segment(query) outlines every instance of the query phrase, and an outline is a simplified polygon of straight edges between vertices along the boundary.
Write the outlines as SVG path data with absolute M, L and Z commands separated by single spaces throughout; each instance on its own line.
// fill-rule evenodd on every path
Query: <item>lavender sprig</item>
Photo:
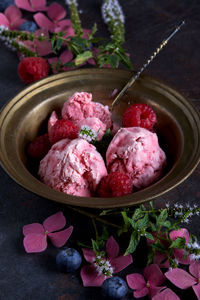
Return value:
M 121 6 L 119 4 L 118 0 L 104 0 L 104 2 L 102 6 L 102 16 L 105 23 L 107 24 L 110 31 L 112 35 L 111 36 L 113 42 L 120 45 L 121 44 L 123 44 L 125 39 L 124 36 L 125 32 L 124 25 L 125 20 Z
M 83 34 L 83 32 L 80 19 L 79 16 L 78 10 L 77 9 L 78 5 L 77 0 L 65 0 L 66 4 L 69 6 L 70 10 L 70 17 L 72 24 L 73 30 L 74 28 L 75 34 L 79 37 L 81 37 Z

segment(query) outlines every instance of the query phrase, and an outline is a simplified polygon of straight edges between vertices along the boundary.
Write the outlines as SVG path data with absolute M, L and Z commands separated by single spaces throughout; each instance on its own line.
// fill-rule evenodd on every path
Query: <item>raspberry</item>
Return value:
M 78 137 L 78 127 L 72 122 L 68 120 L 60 119 L 52 126 L 49 132 L 49 139 L 51 143 L 52 144 L 53 144 L 64 138 L 74 139 Z
M 23 59 L 22 59 L 18 67 L 18 73 L 22 81 L 28 84 L 34 82 L 43 78 L 47 76 L 49 72 L 49 66 L 47 62 L 44 58 L 38 57 L 27 57 Z
M 143 103 L 137 103 L 139 104 L 134 104 L 129 107 L 124 113 L 122 117 L 122 126 L 125 127 L 141 127 L 151 130 L 155 124 L 157 120 L 156 115 L 152 108 L 148 105 Z
M 129 176 L 120 172 L 113 172 L 102 178 L 97 191 L 100 197 L 117 197 L 129 194 L 132 192 L 132 188 L 133 186 L 132 181 Z
M 50 140 L 49 142 L 48 134 L 43 134 L 43 135 L 36 137 L 28 146 L 28 154 L 31 158 L 42 159 L 48 152 L 51 147 Z

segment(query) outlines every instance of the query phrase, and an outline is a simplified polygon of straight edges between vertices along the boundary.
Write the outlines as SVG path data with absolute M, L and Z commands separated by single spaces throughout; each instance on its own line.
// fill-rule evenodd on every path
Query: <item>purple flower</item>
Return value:
M 73 230 L 73 226 L 68 227 L 68 228 L 58 232 L 58 230 L 62 229 L 66 224 L 66 220 L 62 212 L 59 212 L 49 217 L 44 221 L 42 225 L 38 223 L 34 223 L 27 225 L 23 226 L 24 242 L 23 240 L 25 251 L 28 253 L 40 252 L 44 251 L 47 247 L 47 236 L 49 237 L 54 246 L 58 247 L 62 247 L 66 242 L 69 238 Z
M 165 280 L 165 278 L 157 264 L 151 264 L 144 269 L 144 278 L 141 274 L 137 273 L 127 275 L 126 278 L 128 284 L 131 289 L 135 290 L 132 295 L 136 298 L 145 297 L 143 296 L 150 295 L 150 299 L 166 287 L 164 286 L 160 286 Z
M 169 271 L 165 273 L 165 275 L 167 278 L 169 280 L 175 285 L 181 289 L 186 289 L 192 287 L 196 295 L 198 300 L 200 300 L 200 261 L 196 261 L 192 263 L 191 263 L 189 267 L 189 271 L 192 275 L 189 274 L 189 273 L 182 269 L 176 268 Z
M 89 249 L 83 249 L 83 254 L 87 262 L 91 263 L 83 267 L 80 274 L 83 282 L 83 286 L 101 286 L 105 279 L 112 277 L 112 275 L 119 272 L 125 268 L 132 263 L 132 256 L 129 254 L 125 256 L 123 255 L 119 255 L 119 246 L 115 239 L 111 236 L 108 240 L 106 244 L 106 252 L 107 256 L 105 258 L 101 255 L 97 255 L 93 250 Z

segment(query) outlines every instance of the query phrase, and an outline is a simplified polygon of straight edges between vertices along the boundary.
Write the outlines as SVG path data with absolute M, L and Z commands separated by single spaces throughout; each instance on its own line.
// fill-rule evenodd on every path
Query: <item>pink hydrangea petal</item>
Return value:
M 17 30 L 20 26 L 22 23 L 25 23 L 23 22 L 27 20 L 23 19 L 19 19 L 14 21 L 13 21 L 11 25 L 10 23 L 10 29 L 13 30 Z
M 198 300 L 200 300 L 200 283 L 199 283 L 196 285 L 192 286 L 193 289 L 196 295 Z
M 155 286 L 150 286 L 149 289 L 149 294 L 150 298 L 151 298 L 157 294 L 162 290 L 166 288 L 166 286 L 159 286 L 161 287 Z
M 31 5 L 35 11 L 42 10 L 47 10 L 46 4 L 46 0 L 30 0 Z
M 44 234 L 30 233 L 24 237 L 24 242 L 23 240 L 24 247 L 26 252 L 29 253 L 41 252 L 45 250 L 47 246 L 47 236 Z
M 170 289 L 168 288 L 164 290 L 153 297 L 152 300 L 180 300 L 180 298 Z
M 53 74 L 57 74 L 58 72 L 57 68 L 56 67 L 58 60 L 58 58 L 56 57 L 51 57 L 53 58 L 49 58 L 48 61 L 48 62 L 51 66 L 51 67 Z
M 16 6 L 12 5 L 11 5 L 5 10 L 5 14 L 11 24 L 13 22 L 16 20 L 20 19 L 22 17 L 22 13 L 21 12 Z
M 54 30 L 55 26 L 53 22 L 48 19 L 43 13 L 36 13 L 33 17 L 35 21 L 40 28 L 49 30 L 50 32 L 54 32 Z
M 71 26 L 67 27 L 67 29 L 65 31 L 66 33 L 64 37 L 67 38 L 71 36 L 75 36 L 75 34 L 74 30 L 72 26 Z
M 156 254 L 154 258 L 154 263 L 158 265 L 162 268 L 168 268 L 170 267 L 169 260 L 164 260 L 166 259 L 166 255 L 162 253 L 158 252 L 156 252 Z M 161 262 L 164 261 L 164 263 Z
M 58 232 L 50 233 L 49 232 L 48 236 L 50 239 L 53 245 L 57 247 L 61 247 L 65 245 L 65 244 L 69 238 L 73 230 L 73 226 L 71 226 L 66 229 Z
M 179 263 L 187 265 L 191 263 L 191 259 L 190 259 L 189 255 L 185 255 L 185 250 L 183 249 L 174 249 L 174 254 L 175 258 L 179 261 Z
M 72 60 L 73 59 L 73 55 L 71 51 L 69 50 L 65 50 L 65 52 L 64 50 L 60 56 L 60 59 L 63 64 L 64 64 Z
M 131 289 L 141 290 L 142 289 L 146 286 L 146 282 L 144 278 L 141 274 L 137 273 L 133 273 L 135 274 L 130 274 L 126 276 L 126 278 L 128 285 Z
M 72 24 L 69 24 L 69 22 L 67 18 L 66 20 L 58 21 L 56 25 L 58 26 L 55 28 L 55 32 L 59 32 L 61 31 L 66 32 L 70 30 L 70 29 L 74 29 L 72 28 Z M 71 30 L 72 33 L 75 32 Z
M 144 289 L 134 291 L 133 294 L 135 298 L 140 298 L 145 296 L 148 295 L 149 291 L 150 290 L 146 287 L 142 288 Z
M 177 269 L 173 269 L 165 273 L 165 275 L 167 278 L 169 280 L 176 286 L 182 289 L 186 289 L 192 286 L 197 283 L 197 280 L 184 270 L 183 269 L 175 268 Z
M 35 38 L 34 41 L 34 42 L 36 49 L 37 54 L 39 54 L 41 56 L 45 56 L 51 53 L 52 53 L 51 42 L 47 40 L 40 41 L 39 42 L 37 38 Z M 38 36 L 42 35 L 48 39 L 49 37 L 49 35 L 48 30 L 44 29 L 40 29 L 35 32 L 35 37 L 38 37 Z
M 186 243 L 188 243 L 190 239 L 189 233 L 187 229 L 183 228 L 182 228 L 178 230 L 174 230 L 170 232 L 170 236 L 171 240 L 174 240 L 178 238 L 179 237 L 185 238 L 186 239 Z
M 107 257 L 110 258 L 114 258 L 118 256 L 119 252 L 119 246 L 115 239 L 114 239 L 112 235 L 108 240 L 106 244 L 106 249 Z
M 144 277 L 148 280 L 151 285 L 158 286 L 162 284 L 165 280 L 165 277 L 161 271 L 158 265 L 156 264 L 152 264 L 148 266 L 144 269 Z
M 15 2 L 16 6 L 22 9 L 33 12 L 34 11 L 35 11 L 31 6 L 28 0 L 15 0 Z
M 83 38 L 89 39 L 88 38 L 88 34 L 91 34 L 91 30 L 89 29 L 83 29 Z
M 191 263 L 189 267 L 189 270 L 190 272 L 195 278 L 200 279 L 200 261 L 196 261 L 192 263 Z
M 132 255 L 128 254 L 129 255 L 123 256 L 123 255 L 113 259 L 111 259 L 111 262 L 110 260 L 112 266 L 114 270 L 114 273 L 118 273 L 119 272 L 125 268 L 132 263 L 133 259 L 132 261 Z
M 85 265 L 81 270 L 80 274 L 83 282 L 83 286 L 85 287 L 90 286 L 101 286 L 105 279 L 105 276 L 103 275 L 98 275 L 98 274 L 94 266 L 90 265 Z
M 91 249 L 82 248 L 83 254 L 86 261 L 90 263 L 93 263 L 96 257 L 96 256 L 95 252 Z
M 6 16 L 2 13 L 0 13 L 0 25 L 4 25 L 5 27 L 9 27 L 9 22 Z
M 59 4 L 55 2 L 53 2 L 48 8 L 47 13 L 48 17 L 52 20 L 56 22 L 57 21 L 65 18 L 66 14 L 66 10 Z
M 33 223 L 31 224 L 30 224 L 23 226 L 23 233 L 25 236 L 31 233 L 40 234 L 44 234 L 44 228 L 41 224 L 37 223 Z
M 65 217 L 61 211 L 57 213 L 52 215 L 46 219 L 43 223 L 43 225 L 46 231 L 51 232 L 56 231 L 61 229 L 66 225 L 66 221 Z

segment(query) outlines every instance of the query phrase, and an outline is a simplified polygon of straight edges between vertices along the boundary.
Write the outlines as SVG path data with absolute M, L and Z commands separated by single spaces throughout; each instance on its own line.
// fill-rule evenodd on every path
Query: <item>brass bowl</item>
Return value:
M 1 165 L 10 176 L 18 183 L 27 189 L 43 197 L 59 202 L 77 206 L 96 208 L 108 208 L 123 207 L 143 203 L 163 194 L 178 185 L 190 175 L 197 165 L 200 159 L 200 117 L 198 113 L 191 103 L 174 90 L 152 78 L 145 76 L 141 76 L 134 85 L 121 100 L 118 106 L 115 108 L 113 116 L 116 122 L 120 122 L 122 114 L 128 105 L 135 102 L 143 102 L 149 104 L 156 112 L 158 119 L 156 130 L 158 134 L 160 145 L 166 153 L 168 162 L 166 171 L 162 179 L 150 186 L 142 190 L 127 196 L 111 198 L 83 197 L 72 196 L 56 191 L 45 185 L 33 174 L 35 174 L 26 155 L 26 145 L 38 135 L 47 130 L 47 121 L 51 111 L 60 109 L 67 98 L 77 91 L 84 91 L 93 93 L 93 100 L 108 105 L 113 101 L 110 96 L 115 87 L 119 90 L 123 87 L 132 74 L 128 71 L 123 70 L 101 69 L 83 69 L 81 70 L 71 71 L 48 77 L 26 88 L 3 107 L 0 114 L 0 157 Z

